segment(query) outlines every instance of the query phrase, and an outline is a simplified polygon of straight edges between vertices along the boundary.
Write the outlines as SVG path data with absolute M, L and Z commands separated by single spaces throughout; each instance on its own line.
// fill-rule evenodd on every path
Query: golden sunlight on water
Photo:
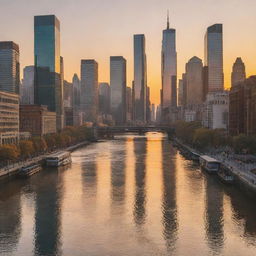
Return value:
M 185 159 L 171 144 L 162 133 L 148 133 L 143 136 L 131 134 L 117 136 L 115 140 L 96 143 L 75 151 L 72 155 L 73 164 L 69 167 L 58 169 L 46 169 L 27 180 L 12 180 L 2 182 L 0 188 L 0 255 L 48 256 L 55 255 L 86 255 L 95 256 L 108 255 L 113 256 L 148 255 L 173 255 L 182 256 L 193 255 L 206 256 L 210 255 L 237 256 L 250 256 L 256 254 L 256 207 L 253 199 L 247 198 L 239 189 L 221 184 L 215 176 L 210 176 L 201 171 L 197 164 Z

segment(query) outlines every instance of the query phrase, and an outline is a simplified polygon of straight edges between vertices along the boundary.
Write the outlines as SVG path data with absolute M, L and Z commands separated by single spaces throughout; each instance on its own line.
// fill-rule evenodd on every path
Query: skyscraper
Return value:
M 231 77 L 231 85 L 232 87 L 239 83 L 244 81 L 246 79 L 246 75 L 245 66 L 241 58 L 239 57 L 238 57 L 233 65 L 233 67 Z
M 144 124 L 146 121 L 146 98 L 147 76 L 147 67 L 146 63 L 145 44 L 145 37 L 142 33 L 138 35 L 134 35 L 134 90 L 134 122 L 137 124 Z
M 203 64 L 201 59 L 195 56 L 194 57 L 190 59 L 188 63 L 186 65 L 186 104 L 189 105 L 198 105 L 203 103 Z
M 116 124 L 124 124 L 126 121 L 126 60 L 121 56 L 111 56 L 110 59 L 110 82 L 111 98 L 110 102 L 111 108 L 111 113 L 114 119 Z
M 64 119 L 63 100 L 63 84 L 61 81 L 61 69 L 60 46 L 60 23 L 58 19 L 53 15 L 47 15 L 45 16 L 35 16 L 34 21 L 34 40 L 35 68 L 35 103 L 41 105 L 46 105 L 50 111 L 56 112 L 56 119 L 57 129 L 59 130 L 63 128 Z
M 83 122 L 97 122 L 98 114 L 98 63 L 94 60 L 82 60 L 81 63 L 81 109 L 83 113 Z
M 74 126 L 78 126 L 82 124 L 81 115 L 80 105 L 81 89 L 81 85 L 80 80 L 77 74 L 74 74 L 72 81 L 73 87 L 73 122 Z
M 162 118 L 164 122 L 168 121 L 169 117 L 169 113 L 172 107 L 177 107 L 177 63 L 176 40 L 176 30 L 169 27 L 169 15 L 168 13 L 167 22 L 167 27 L 164 31 L 163 29 L 162 50 L 162 79 Z
M 99 83 L 99 109 L 100 113 L 106 115 L 110 114 L 110 87 L 108 83 Z
M 26 66 L 23 70 L 23 78 L 20 91 L 21 99 L 21 104 L 34 104 L 34 66 Z
M 4 42 L 0 42 L 0 90 L 8 92 L 17 93 L 19 93 L 20 79 L 20 73 L 19 52 L 19 46 L 13 42 L 11 41 L 8 41 Z
M 223 62 L 223 37 L 222 24 L 215 24 L 209 27 L 208 27 L 207 31 L 205 35 L 205 64 L 208 68 L 208 92 L 224 91 L 224 85 Z

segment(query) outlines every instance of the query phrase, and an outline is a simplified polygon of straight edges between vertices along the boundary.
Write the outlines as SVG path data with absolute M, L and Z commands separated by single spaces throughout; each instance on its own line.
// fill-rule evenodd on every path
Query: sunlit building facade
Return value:
M 145 35 L 141 34 L 137 34 L 139 35 L 134 35 L 134 82 L 133 86 L 134 92 L 133 98 L 134 96 L 134 110 L 133 108 L 134 113 L 133 116 L 135 125 L 136 124 L 144 124 L 146 121 L 146 99 L 147 77 L 147 66 L 146 62 L 145 43 Z
M 20 79 L 20 72 L 19 51 L 19 46 L 15 43 L 11 41 L 3 41 L 5 42 L 0 42 L 0 90 L 13 93 L 19 93 Z
M 23 78 L 20 91 L 21 103 L 22 104 L 34 104 L 34 66 L 26 66 L 23 70 Z
M 56 112 L 56 121 L 57 129 L 60 130 L 63 128 L 64 120 L 63 97 L 63 84 L 61 81 L 61 68 L 60 45 L 60 23 L 58 19 L 53 15 L 47 15 L 45 16 L 35 16 L 34 21 L 34 40 L 35 68 L 35 103 L 39 105 L 46 105 L 50 111 Z
M 111 98 L 110 103 L 111 109 L 111 113 L 115 122 L 115 124 L 120 125 L 125 124 L 126 120 L 126 59 L 121 56 L 111 56 L 110 59 L 110 88 L 111 94 L 110 92 Z
M 162 52 L 161 56 L 162 60 L 162 102 L 162 122 L 166 122 L 170 121 L 170 113 L 171 109 L 177 107 L 177 63 L 176 40 L 176 30 L 169 27 L 169 18 L 168 16 L 167 27 L 163 32 L 162 47 Z
M 246 78 L 246 74 L 245 65 L 241 58 L 239 57 L 238 57 L 233 65 L 231 77 L 231 86 L 234 86 L 239 83 L 243 82 Z
M 207 31 L 205 35 L 205 64 L 208 68 L 208 93 L 213 92 L 219 91 L 223 91 L 224 89 L 224 84 L 223 61 L 223 37 L 222 24 L 215 24 L 209 27 L 208 27 Z

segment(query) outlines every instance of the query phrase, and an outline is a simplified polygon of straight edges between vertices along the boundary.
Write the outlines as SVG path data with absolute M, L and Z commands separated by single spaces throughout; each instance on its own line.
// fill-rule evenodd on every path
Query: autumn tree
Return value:
M 21 156 L 26 158 L 30 156 L 34 153 L 34 145 L 32 141 L 28 140 L 22 140 L 24 141 L 20 141 L 19 145 Z

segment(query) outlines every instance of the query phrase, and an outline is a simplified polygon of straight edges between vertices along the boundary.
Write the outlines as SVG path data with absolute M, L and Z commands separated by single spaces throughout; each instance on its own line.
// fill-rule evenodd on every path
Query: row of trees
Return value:
M 236 136 L 232 137 L 227 135 L 226 130 L 218 129 L 212 130 L 202 127 L 200 122 L 190 122 L 178 121 L 175 125 L 176 136 L 180 139 L 185 143 L 191 145 L 191 146 L 200 150 L 205 150 L 213 148 L 216 148 L 224 146 L 228 146 L 233 149 L 237 153 L 247 153 L 252 154 L 256 153 L 256 136 L 247 136 L 243 134 Z
M 78 143 L 84 141 L 89 140 L 89 141 L 94 139 L 93 129 L 85 126 L 81 126 L 79 127 L 67 127 L 62 131 L 58 133 L 54 134 L 49 134 L 42 137 L 33 137 L 28 140 L 23 140 L 19 142 L 19 145 L 4 145 L 0 146 L 0 161 L 4 163 L 11 161 L 24 160 L 30 157 L 42 154 L 43 153 L 50 152 L 54 150 L 64 148 Z

